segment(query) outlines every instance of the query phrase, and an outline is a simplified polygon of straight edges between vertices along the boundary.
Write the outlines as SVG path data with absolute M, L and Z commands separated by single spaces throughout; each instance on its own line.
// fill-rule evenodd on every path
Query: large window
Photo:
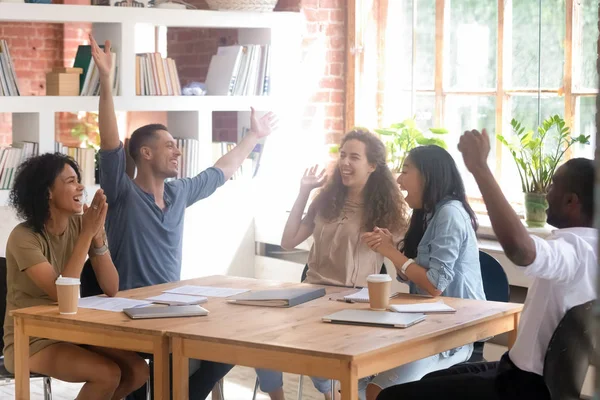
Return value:
M 415 115 L 420 128 L 445 127 L 451 132 L 446 137 L 449 149 L 463 174 L 469 196 L 480 197 L 477 186 L 466 170 L 456 146 L 463 130 L 486 128 L 494 139 L 496 132 L 511 136 L 510 121 L 514 117 L 530 129 L 535 129 L 542 120 L 554 114 L 563 116 L 575 136 L 581 133 L 591 136 L 592 146 L 575 146 L 567 155 L 593 158 L 595 133 L 595 97 L 598 86 L 598 76 L 596 67 L 598 31 L 598 0 L 357 0 L 357 16 L 368 6 L 371 13 L 386 17 L 378 19 L 380 39 L 379 60 L 357 58 L 359 71 L 368 71 L 364 64 L 381 63 L 378 86 L 377 120 L 350 122 L 362 126 L 385 126 Z M 516 167 L 510 153 L 495 139 L 488 162 L 510 200 L 518 204 L 523 200 Z M 364 29 L 357 18 L 357 41 L 361 39 L 360 32 Z M 359 73 L 355 76 L 359 80 L 364 79 Z

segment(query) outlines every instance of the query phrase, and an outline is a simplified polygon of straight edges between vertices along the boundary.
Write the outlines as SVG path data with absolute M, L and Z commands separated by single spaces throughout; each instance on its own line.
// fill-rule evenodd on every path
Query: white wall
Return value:
M 3 205 L 0 209 L 0 256 L 5 258 L 6 254 L 6 244 L 9 236 L 14 227 L 20 222 L 17 218 L 15 213 L 13 209 Z

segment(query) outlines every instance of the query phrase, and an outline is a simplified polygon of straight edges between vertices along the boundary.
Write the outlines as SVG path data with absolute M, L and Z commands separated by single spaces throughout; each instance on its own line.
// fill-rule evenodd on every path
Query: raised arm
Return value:
M 460 139 L 458 147 L 462 154 L 466 167 L 473 175 L 480 189 L 494 232 L 506 255 L 513 263 L 519 266 L 527 266 L 533 263 L 536 257 L 536 246 L 532 239 L 504 195 L 487 164 L 487 158 L 490 151 L 490 140 L 485 128 L 482 133 L 475 130 L 471 131 L 466 131 Z
M 301 187 L 297 198 L 293 206 L 289 216 L 282 236 L 281 245 L 284 249 L 293 249 L 308 238 L 314 232 L 314 219 L 316 215 L 316 208 L 312 204 L 309 208 L 307 215 L 303 218 L 303 214 L 311 192 L 314 189 L 323 185 L 326 180 L 325 171 L 321 171 L 318 175 L 316 174 L 318 165 L 306 170 L 301 181 Z
M 112 94 L 112 90 L 113 82 L 111 81 L 112 57 L 110 46 L 110 41 L 106 41 L 103 51 L 94 39 L 90 34 L 90 40 L 92 48 L 92 56 L 100 74 L 100 90 L 99 113 L 99 130 L 102 150 L 112 150 L 120 147 L 120 141 Z
M 259 119 L 255 114 L 255 111 L 252 107 L 251 116 L 251 126 L 250 131 L 242 141 L 230 151 L 219 159 L 214 166 L 222 170 L 226 181 L 229 180 L 256 146 L 258 140 L 269 135 L 276 127 L 277 121 L 273 113 L 268 113 Z

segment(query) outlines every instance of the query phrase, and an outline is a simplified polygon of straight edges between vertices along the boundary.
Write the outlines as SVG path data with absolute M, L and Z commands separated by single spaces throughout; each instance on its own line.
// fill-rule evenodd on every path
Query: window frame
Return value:
M 598 90 L 589 88 L 577 89 L 573 80 L 573 72 L 581 60 L 578 56 L 582 52 L 577 48 L 573 48 L 573 43 L 581 43 L 579 32 L 580 16 L 584 6 L 575 0 L 565 0 L 565 31 L 564 70 L 561 88 L 530 88 L 506 87 L 507 77 L 511 72 L 512 50 L 511 46 L 512 22 L 512 5 L 514 0 L 497 0 L 496 90 L 482 90 L 476 91 L 454 90 L 444 87 L 444 43 L 448 39 L 445 25 L 449 19 L 449 0 L 435 0 L 435 73 L 433 90 L 420 90 L 413 87 L 411 93 L 413 97 L 419 94 L 435 94 L 435 126 L 443 126 L 446 96 L 453 95 L 479 96 L 483 95 L 496 96 L 495 132 L 510 132 L 511 97 L 521 95 L 555 95 L 564 98 L 564 118 L 568 127 L 573 130 L 576 126 L 578 97 L 598 96 Z M 379 57 L 376 61 L 379 66 L 384 64 L 386 17 L 389 0 L 350 0 L 348 4 L 347 17 L 346 111 L 345 126 L 348 131 L 355 125 L 368 126 L 381 126 L 384 96 L 380 95 L 382 83 L 378 80 L 376 86 L 368 89 L 368 96 L 362 96 L 369 82 L 361 73 L 367 69 L 364 64 L 370 61 L 364 57 L 364 38 L 368 32 L 378 32 L 377 53 Z M 502 180 L 502 162 L 513 162 L 504 152 L 502 143 L 498 139 L 491 145 L 495 146 L 495 167 L 493 172 L 497 179 Z M 570 150 L 566 155 L 566 160 L 572 155 Z M 375 99 L 375 111 L 371 107 Z M 416 57 L 413 57 L 413 70 Z M 365 111 L 365 106 L 372 110 Z

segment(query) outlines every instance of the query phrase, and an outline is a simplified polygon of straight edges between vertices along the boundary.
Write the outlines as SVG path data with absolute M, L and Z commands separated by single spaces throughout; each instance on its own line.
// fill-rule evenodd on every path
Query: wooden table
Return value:
M 520 314 L 523 306 L 519 304 L 477 301 L 444 297 L 444 302 L 458 310 L 455 314 L 428 314 L 425 321 L 406 329 L 396 329 L 330 324 L 320 321 L 323 316 L 347 308 L 368 309 L 368 304 L 352 304 L 329 300 L 330 296 L 349 290 L 345 288 L 328 287 L 326 297 L 288 309 L 227 304 L 225 299 L 211 299 L 204 305 L 210 312 L 209 316 L 170 326 L 166 331 L 172 342 L 173 362 L 173 398 L 179 400 L 188 399 L 188 359 L 193 358 L 246 366 L 265 368 L 293 373 L 340 380 L 342 399 L 358 400 L 358 379 L 450 349 L 509 331 L 510 347 L 514 343 Z M 302 285 L 222 276 L 192 280 L 197 285 L 257 289 L 292 287 Z M 412 303 L 418 301 L 434 301 L 429 298 L 402 295 L 392 303 Z
M 60 315 L 57 306 L 39 306 L 13 311 L 15 326 L 15 389 L 16 399 L 30 399 L 29 345 L 29 337 L 39 337 L 83 344 L 115 348 L 153 354 L 154 360 L 154 393 L 158 394 L 155 399 L 170 399 L 169 367 L 170 342 L 164 331 L 173 319 L 132 320 L 123 313 L 79 308 L 78 313 L 74 315 Z M 181 285 L 179 284 L 162 285 L 121 292 L 117 296 L 141 299 L 158 294 L 166 287 Z M 186 318 L 179 318 L 180 322 Z

